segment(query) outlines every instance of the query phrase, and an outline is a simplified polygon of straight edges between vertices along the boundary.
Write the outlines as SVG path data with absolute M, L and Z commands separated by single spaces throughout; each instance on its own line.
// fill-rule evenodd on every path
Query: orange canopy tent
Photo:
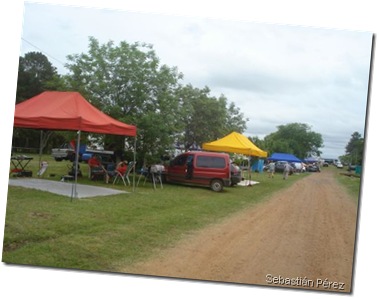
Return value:
M 136 126 L 126 124 L 112 118 L 99 110 L 88 102 L 79 92 L 74 92 L 46 91 L 21 103 L 16 105 L 15 109 L 14 126 L 17 127 L 38 129 L 61 130 L 79 130 L 85 132 L 99 133 L 130 136 L 136 136 Z
M 84 132 L 119 135 L 136 137 L 137 128 L 133 125 L 129 125 L 114 119 L 99 110 L 88 102 L 80 93 L 76 92 L 46 91 L 21 103 L 17 104 L 15 108 L 14 127 L 48 130 L 73 130 L 78 132 L 77 152 L 79 152 L 80 140 L 80 132 Z M 72 193 L 76 195 L 77 170 L 75 173 L 75 188 Z M 76 165 L 78 165 L 78 155 L 76 155 Z M 135 158 L 135 150 L 134 152 L 134 160 Z

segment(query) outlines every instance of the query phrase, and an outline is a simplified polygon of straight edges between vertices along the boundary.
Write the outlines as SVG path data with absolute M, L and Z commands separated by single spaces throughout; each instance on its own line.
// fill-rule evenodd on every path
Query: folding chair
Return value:
M 134 169 L 135 165 L 134 161 L 132 161 L 128 163 L 128 166 L 126 171 L 124 175 L 118 171 L 116 169 L 116 174 L 113 183 L 114 184 L 120 179 L 122 180 L 125 186 L 126 186 L 126 182 L 127 180 L 129 187 L 131 184 L 129 177 L 130 174 L 133 169 Z
M 44 161 L 42 161 L 40 167 L 39 171 L 37 172 L 37 176 L 39 177 L 43 175 L 47 169 L 48 167 L 48 162 Z
M 162 178 L 162 172 L 164 171 L 164 167 L 161 165 L 153 165 L 149 167 L 146 170 L 142 171 L 142 173 L 145 177 L 144 184 L 144 186 L 147 180 L 151 180 L 154 190 L 156 190 L 156 183 L 160 182 L 161 189 L 163 189 Z M 137 184 L 137 186 L 138 186 L 141 175 L 140 177 Z

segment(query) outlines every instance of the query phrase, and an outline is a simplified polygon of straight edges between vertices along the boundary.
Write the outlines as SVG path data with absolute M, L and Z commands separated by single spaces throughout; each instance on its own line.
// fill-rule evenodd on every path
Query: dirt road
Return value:
M 211 226 L 185 239 L 174 247 L 160 253 L 151 260 L 126 269 L 125 272 L 170 277 L 250 284 L 344 292 L 350 292 L 352 275 L 356 225 L 357 205 L 346 191 L 339 186 L 329 171 L 315 173 L 297 182 L 286 190 L 276 194 L 269 200 L 237 214 L 218 225 Z

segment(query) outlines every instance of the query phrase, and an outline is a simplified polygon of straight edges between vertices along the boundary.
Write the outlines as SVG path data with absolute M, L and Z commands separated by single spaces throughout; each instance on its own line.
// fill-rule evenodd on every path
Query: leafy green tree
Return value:
M 52 64 L 45 55 L 39 52 L 30 52 L 19 58 L 18 77 L 16 95 L 16 104 L 33 97 L 47 90 L 55 90 L 64 89 L 64 81 L 61 76 L 57 73 L 57 69 Z M 40 130 L 14 128 L 12 143 L 12 147 L 32 148 L 37 150 L 40 146 Z M 45 132 L 45 136 L 49 137 L 44 139 L 45 142 L 41 145 L 46 145 L 47 140 L 50 138 L 50 144 L 54 143 L 59 144 L 62 140 L 59 133 L 52 134 L 51 132 Z
M 18 103 L 37 95 L 44 91 L 48 89 L 47 86 L 54 88 L 49 82 L 58 80 L 59 76 L 56 69 L 50 62 L 45 55 L 39 52 L 30 52 L 25 54 L 25 56 L 19 58 L 18 80 L 17 85 L 16 99 L 16 103 Z
M 345 155 L 343 159 L 347 162 L 352 164 L 355 165 L 355 164 L 362 165 L 364 152 L 364 139 L 359 132 L 354 132 L 351 136 L 351 138 L 345 148 Z
M 244 117 L 244 115 L 241 111 L 239 107 L 236 106 L 234 102 L 229 103 L 228 107 L 227 104 L 227 100 L 225 96 L 221 95 L 219 99 L 221 100 L 222 99 L 225 104 L 226 107 L 227 105 L 227 114 L 225 122 L 226 120 L 225 132 L 233 132 L 233 131 L 241 133 L 245 131 L 247 127 L 246 124 L 249 119 Z
M 124 41 L 116 45 L 111 41 L 105 44 L 100 44 L 94 37 L 90 37 L 88 53 L 77 54 L 68 56 L 69 62 L 66 66 L 70 72 L 66 79 L 71 89 L 78 91 L 94 105 L 107 114 L 126 123 L 137 125 L 138 140 L 137 151 L 141 160 L 147 158 L 155 161 L 176 143 L 185 144 L 186 148 L 219 138 L 232 131 L 243 131 L 246 127 L 246 121 L 234 103 L 229 104 L 226 97 L 222 95 L 218 98 L 210 96 L 210 88 L 199 89 L 188 85 L 183 87 L 179 84 L 183 76 L 176 68 L 161 64 L 152 46 L 145 43 L 136 43 L 130 44 Z M 107 135 L 104 144 L 117 144 L 118 149 L 124 147 L 124 139 Z M 133 140 L 127 139 L 128 148 L 133 148 Z
M 318 133 L 312 131 L 310 126 L 308 124 L 298 123 L 292 123 L 278 126 L 278 130 L 277 131 L 266 136 L 264 140 L 267 149 L 270 153 L 277 152 L 282 152 L 294 154 L 296 156 L 301 159 L 306 158 L 310 154 L 320 155 L 321 153 L 320 149 L 323 145 L 322 135 Z
M 69 63 L 65 66 L 70 70 L 67 80 L 71 88 L 78 91 L 90 102 L 105 113 L 123 122 L 136 125 L 138 137 L 137 151 L 142 159 L 147 155 L 157 159 L 174 141 L 175 136 L 179 131 L 180 125 L 178 125 L 179 101 L 175 99 L 175 93 L 182 76 L 175 67 L 170 67 L 166 65 L 161 65 L 152 45 L 141 43 L 130 44 L 124 41 L 116 45 L 111 41 L 101 45 L 94 37 L 90 37 L 88 53 L 77 54 L 68 56 Z M 113 136 L 107 136 L 107 143 L 111 143 L 110 138 L 120 148 L 124 148 L 124 139 Z M 130 150 L 133 146 L 133 141 L 128 138 L 127 143 Z
M 252 137 L 248 136 L 248 139 L 259 148 L 266 151 L 265 149 L 266 147 L 265 141 L 260 139 L 258 136 L 254 136 Z
M 228 134 L 233 131 L 241 132 L 246 129 L 246 120 L 243 115 L 233 102 L 229 104 L 227 99 L 223 94 L 218 98 L 211 96 L 209 87 L 204 87 L 203 89 L 195 88 L 191 85 L 187 85 L 178 90 L 177 96 L 180 100 L 181 112 L 180 117 L 183 128 L 183 134 L 177 139 L 179 143 L 184 144 L 186 150 L 192 147 L 200 146 L 205 142 L 213 141 Z

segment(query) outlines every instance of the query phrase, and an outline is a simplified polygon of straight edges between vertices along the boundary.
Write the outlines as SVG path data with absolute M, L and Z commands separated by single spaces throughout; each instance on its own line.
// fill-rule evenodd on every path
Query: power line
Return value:
M 52 59 L 56 60 L 58 62 L 64 66 L 65 66 L 65 63 L 51 55 L 46 52 L 33 44 L 25 39 L 26 38 L 21 37 L 22 40 L 36 49 L 40 51 L 44 54 Z

